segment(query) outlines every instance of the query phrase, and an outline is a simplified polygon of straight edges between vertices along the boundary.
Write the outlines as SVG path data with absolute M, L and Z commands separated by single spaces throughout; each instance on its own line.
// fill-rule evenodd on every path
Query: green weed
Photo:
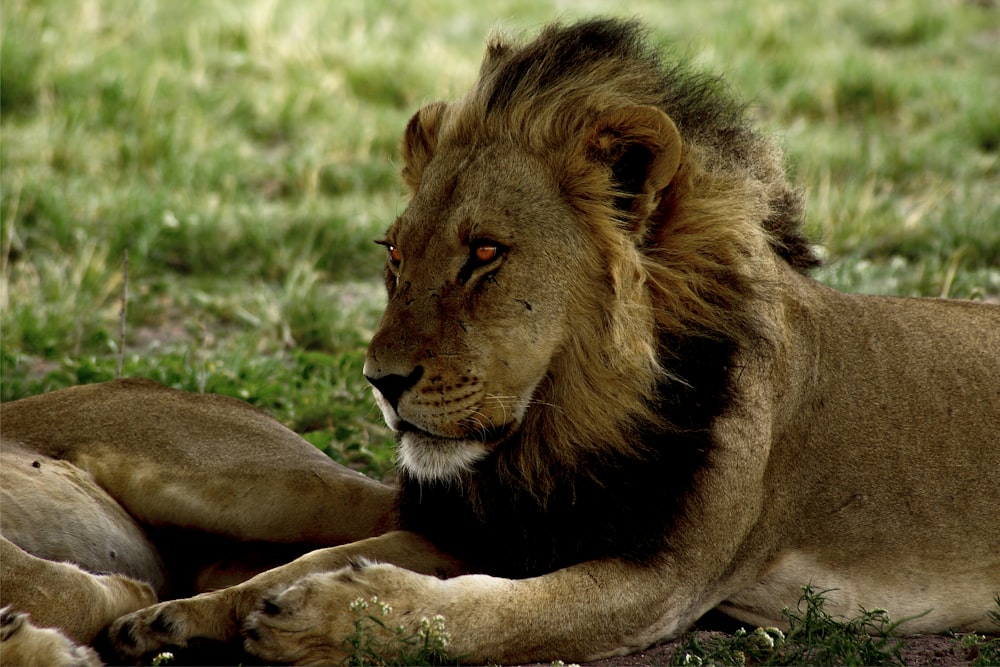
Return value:
M 961 644 L 966 653 L 971 665 L 978 667 L 987 667 L 1000 665 L 1000 594 L 994 597 L 997 609 L 987 614 L 996 627 L 996 631 L 992 637 L 976 634 L 969 634 L 961 637 Z
M 373 596 L 369 601 L 359 597 L 350 606 L 351 613 L 355 616 L 354 631 L 343 643 L 348 655 L 341 664 L 356 666 L 425 665 L 458 664 L 447 654 L 451 638 L 445 627 L 445 620 L 440 614 L 430 619 L 422 618 L 416 630 L 407 629 L 404 625 L 391 626 L 392 607 Z
M 861 610 L 857 618 L 837 620 L 824 610 L 825 592 L 806 586 L 796 610 L 785 609 L 783 613 L 790 627 L 787 634 L 776 628 L 758 628 L 749 633 L 741 629 L 729 637 L 712 639 L 702 643 L 693 635 L 681 646 L 673 661 L 674 665 L 804 665 L 905 665 L 901 655 L 903 641 L 891 636 L 892 632 L 902 621 L 892 622 L 884 610 Z

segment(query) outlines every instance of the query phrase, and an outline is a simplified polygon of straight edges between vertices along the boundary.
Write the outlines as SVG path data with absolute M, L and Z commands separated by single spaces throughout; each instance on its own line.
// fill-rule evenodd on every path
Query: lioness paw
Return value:
M 122 661 L 138 661 L 146 656 L 150 656 L 169 648 L 182 648 L 187 646 L 191 638 L 199 635 L 197 625 L 193 620 L 197 615 L 191 608 L 191 600 L 179 600 L 159 604 L 128 614 L 116 620 L 107 628 L 102 643 L 102 651 Z
M 77 644 L 57 629 L 35 626 L 27 613 L 15 611 L 10 606 L 0 609 L 0 657 L 5 665 L 46 665 L 70 667 L 100 667 L 102 664 L 97 654 L 91 648 Z

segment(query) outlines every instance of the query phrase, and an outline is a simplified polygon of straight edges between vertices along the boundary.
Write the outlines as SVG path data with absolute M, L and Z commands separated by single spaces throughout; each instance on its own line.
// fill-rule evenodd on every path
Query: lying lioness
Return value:
M 147 380 L 125 380 L 82 386 L 0 405 L 0 603 L 30 614 L 34 624 L 57 628 L 77 642 L 88 643 L 114 619 L 167 597 L 189 594 L 242 580 L 269 564 L 289 559 L 313 546 L 351 542 L 385 532 L 395 525 L 393 489 L 336 464 L 263 412 L 233 398 L 177 392 Z M 8 612 L 6 630 L 0 626 L 0 656 L 5 664 L 51 664 L 50 658 L 29 661 L 30 649 L 48 636 L 20 632 L 26 623 Z
M 390 647 L 397 625 L 412 635 L 423 620 L 443 615 L 453 657 L 473 663 L 592 659 L 627 653 L 676 635 L 715 606 L 747 623 L 778 626 L 807 583 L 828 590 L 828 610 L 853 615 L 859 607 L 887 609 L 903 631 L 986 630 L 1000 578 L 1000 308 L 968 302 L 851 296 L 832 291 L 806 276 L 816 261 L 801 232 L 801 198 L 786 181 L 779 153 L 714 82 L 677 64 L 662 67 L 633 23 L 594 21 L 548 28 L 531 44 L 492 40 L 475 87 L 459 102 L 428 104 L 410 120 L 402 143 L 403 175 L 413 199 L 385 235 L 388 304 L 364 365 L 386 420 L 399 437 L 399 493 L 338 467 L 265 416 L 230 399 L 181 394 L 136 381 L 73 389 L 4 406 L 4 601 L 84 642 L 117 614 L 144 606 L 178 574 L 193 591 L 252 574 L 258 544 L 331 545 L 226 588 L 141 609 L 116 620 L 106 634 L 118 657 L 133 659 L 199 639 L 235 642 L 267 662 L 334 663 L 345 657 L 360 599 L 392 608 L 376 638 Z M 219 539 L 181 549 L 164 554 L 165 544 L 195 532 Z M 228 557 L 236 570 L 210 564 Z

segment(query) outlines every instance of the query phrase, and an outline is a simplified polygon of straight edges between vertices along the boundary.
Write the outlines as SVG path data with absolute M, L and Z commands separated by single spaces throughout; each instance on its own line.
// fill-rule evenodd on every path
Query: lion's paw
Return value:
M 378 601 L 377 590 L 391 591 L 394 601 L 407 590 L 383 585 L 400 574 L 404 578 L 420 576 L 389 566 L 360 566 L 333 572 L 308 575 L 287 588 L 275 591 L 264 598 L 256 611 L 248 616 L 243 629 L 245 651 L 267 662 L 305 664 L 329 664 L 339 662 L 350 655 L 361 644 L 368 648 L 375 647 L 389 655 L 399 650 L 393 645 L 395 633 L 393 622 L 404 622 L 410 614 L 395 614 L 389 605 Z

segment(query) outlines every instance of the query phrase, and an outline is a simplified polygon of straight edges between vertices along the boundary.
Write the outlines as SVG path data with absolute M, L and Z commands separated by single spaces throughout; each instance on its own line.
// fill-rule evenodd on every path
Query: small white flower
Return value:
M 768 634 L 772 636 L 779 645 L 783 644 L 786 638 L 782 630 L 776 627 L 771 626 L 763 629 Z
M 175 657 L 173 653 L 164 651 L 158 654 L 152 659 L 151 663 L 154 667 L 158 667 L 168 665 L 173 662 Z
M 446 649 L 451 641 L 451 636 L 445 629 L 445 620 L 443 616 L 439 614 L 430 619 L 423 617 L 420 621 L 420 626 L 417 632 L 419 638 L 428 646 L 442 650 Z
M 751 637 L 755 646 L 762 648 L 773 649 L 775 644 L 774 638 L 769 634 L 768 634 L 764 628 L 760 627 L 756 628 Z

